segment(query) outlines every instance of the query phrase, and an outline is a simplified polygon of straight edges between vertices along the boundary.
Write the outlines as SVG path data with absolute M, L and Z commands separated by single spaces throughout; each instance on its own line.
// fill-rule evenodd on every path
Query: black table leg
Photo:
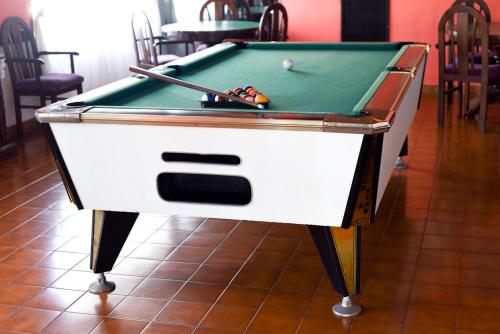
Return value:
M 92 283 L 89 290 L 94 293 L 109 292 L 114 290 L 114 283 L 106 281 L 104 273 L 111 270 L 136 220 L 139 214 L 137 213 L 120 212 L 93 210 L 93 217 L 91 254 L 91 262 L 90 266 L 93 271 L 99 275 L 97 282 Z
M 399 155 L 396 160 L 395 164 L 395 168 L 399 170 L 406 169 L 408 168 L 408 164 L 405 163 L 402 158 L 403 156 L 407 156 L 408 154 L 408 137 L 406 137 L 402 147 Z
M 361 230 L 360 226 L 355 226 L 347 229 L 335 227 L 309 225 L 308 227 L 321 257 L 323 264 L 335 291 L 344 296 L 342 302 L 333 307 L 334 314 L 343 317 L 351 317 L 360 313 L 361 307 L 352 302 L 350 296 L 359 293 L 360 287 L 360 240 Z

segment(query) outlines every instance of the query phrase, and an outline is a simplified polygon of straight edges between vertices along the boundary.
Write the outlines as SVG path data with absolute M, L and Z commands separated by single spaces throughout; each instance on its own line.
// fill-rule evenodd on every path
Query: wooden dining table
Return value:
M 243 39 L 255 37 L 259 27 L 259 23 L 251 21 L 216 20 L 214 21 L 203 21 L 181 22 L 163 25 L 162 28 L 162 32 L 168 35 L 173 34 L 184 40 L 188 40 L 192 42 L 219 43 L 228 38 Z

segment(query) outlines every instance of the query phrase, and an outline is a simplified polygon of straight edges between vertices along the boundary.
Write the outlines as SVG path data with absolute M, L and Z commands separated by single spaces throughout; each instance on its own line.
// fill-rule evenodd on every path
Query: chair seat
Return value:
M 165 64 L 180 58 L 179 56 L 171 54 L 162 54 L 164 55 L 159 55 L 157 56 L 158 64 L 160 65 Z
M 202 43 L 204 44 L 200 44 L 196 49 L 195 52 L 199 52 L 204 50 L 210 47 L 210 45 L 205 43 Z
M 196 49 L 195 52 L 203 51 L 204 50 L 213 46 L 217 44 L 218 43 L 204 43 L 200 44 Z
M 490 50 L 488 52 L 488 56 L 490 65 L 496 64 L 500 64 L 500 57 L 494 51 Z M 477 63 L 481 63 L 481 54 L 479 53 L 474 53 L 474 62 Z M 458 62 L 458 57 L 455 57 L 455 62 Z M 472 54 L 473 53 L 469 53 L 469 58 Z
M 500 81 L 500 64 L 494 64 L 489 66 L 489 72 L 488 74 L 490 83 L 491 82 L 496 82 Z M 446 67 L 445 72 L 448 74 L 453 74 L 457 73 L 457 68 L 455 64 L 448 64 Z M 480 75 L 480 73 L 482 69 L 482 65 L 480 64 L 474 64 L 473 76 L 474 75 Z
M 50 95 L 57 95 L 67 91 L 73 90 L 85 80 L 82 76 L 75 74 L 44 74 L 40 76 L 40 81 L 43 94 Z M 28 94 L 39 95 L 40 91 L 39 87 L 35 78 L 31 78 L 16 82 L 16 89 L 19 93 L 24 94 Z
M 488 56 L 490 65 L 496 64 L 500 64 L 500 59 L 496 52 L 489 50 L 488 52 Z M 474 61 L 477 63 L 481 63 L 481 54 L 479 53 L 475 53 L 474 56 Z

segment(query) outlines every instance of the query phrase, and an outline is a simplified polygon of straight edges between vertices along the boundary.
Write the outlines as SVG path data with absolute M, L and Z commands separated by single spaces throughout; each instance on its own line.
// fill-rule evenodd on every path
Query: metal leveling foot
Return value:
M 352 301 L 350 296 L 345 296 L 347 297 L 343 297 L 342 302 L 337 304 L 333 306 L 332 310 L 335 315 L 341 317 L 352 317 L 358 315 L 361 311 L 361 307 L 357 304 L 353 302 Z
M 106 280 L 104 273 L 100 273 L 98 274 L 97 275 L 97 281 L 91 284 L 90 283 L 89 290 L 90 292 L 96 294 L 107 292 L 110 292 L 114 290 L 116 286 L 115 283 Z
M 397 157 L 395 162 L 395 166 L 394 167 L 399 170 L 406 169 L 408 168 L 408 164 L 405 163 L 401 157 Z

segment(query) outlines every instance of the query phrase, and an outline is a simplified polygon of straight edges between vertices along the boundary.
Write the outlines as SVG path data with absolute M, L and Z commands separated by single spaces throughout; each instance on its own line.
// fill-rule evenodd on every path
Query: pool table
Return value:
M 36 115 L 46 134 L 70 198 L 80 209 L 93 209 L 93 237 L 91 251 L 91 267 L 99 276 L 100 285 L 93 286 L 97 291 L 108 288 L 103 273 L 111 269 L 139 213 L 169 214 L 283 223 L 307 224 L 334 289 L 345 297 L 341 303 L 334 306 L 334 314 L 353 317 L 361 308 L 352 302 L 350 296 L 360 291 L 360 225 L 371 223 L 419 104 L 428 46 L 414 43 L 249 43 L 224 43 L 151 70 L 158 73 L 221 91 L 250 84 L 269 97 L 271 101 L 267 110 L 247 108 L 202 108 L 200 104 L 201 92 L 136 75 L 38 110 Z M 294 68 L 289 72 L 282 67 L 282 61 L 289 58 L 294 61 Z

